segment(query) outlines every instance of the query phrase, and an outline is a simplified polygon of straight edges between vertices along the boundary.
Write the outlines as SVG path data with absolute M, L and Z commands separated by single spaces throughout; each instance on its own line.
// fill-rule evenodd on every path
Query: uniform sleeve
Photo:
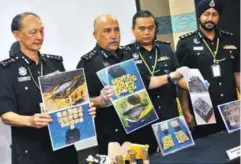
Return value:
M 182 66 L 189 66 L 190 64 L 190 56 L 189 58 L 190 54 L 189 50 L 187 46 L 184 42 L 183 40 L 179 40 L 178 44 L 177 45 L 176 51 L 175 53 L 178 61 L 181 67 Z
M 84 68 L 84 63 L 82 59 L 80 59 L 80 61 L 78 63 L 76 68 L 79 69 L 80 68 Z
M 176 56 L 173 51 L 171 47 L 169 47 L 170 51 L 171 60 L 172 70 L 170 71 L 175 71 L 179 66 L 179 64 Z
M 9 72 L 7 72 L 5 68 L 0 68 L 0 102 L 0 116 L 5 113 L 10 112 L 16 112 L 17 106 L 17 105 L 15 97 L 14 90 L 12 84 L 12 80 L 11 80 Z
M 235 55 L 234 66 L 234 72 L 240 72 L 240 41 L 239 40 L 235 38 L 235 41 L 237 49 L 235 52 L 234 57 Z
M 144 85 L 145 85 L 146 89 L 148 89 L 150 84 L 151 78 L 151 76 L 145 74 L 140 71 L 139 71 L 141 75 Z

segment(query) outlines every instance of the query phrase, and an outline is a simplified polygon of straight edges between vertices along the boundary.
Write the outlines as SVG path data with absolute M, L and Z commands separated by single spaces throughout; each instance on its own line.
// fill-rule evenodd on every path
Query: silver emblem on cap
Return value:
M 23 76 L 27 75 L 27 69 L 25 67 L 21 67 L 17 70 L 19 71 L 19 75 Z
M 214 0 L 212 0 L 209 4 L 210 7 L 215 7 L 215 4 Z

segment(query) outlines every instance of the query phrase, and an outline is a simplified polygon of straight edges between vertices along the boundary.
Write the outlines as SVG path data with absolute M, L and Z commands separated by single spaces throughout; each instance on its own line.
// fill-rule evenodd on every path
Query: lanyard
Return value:
M 39 90 L 40 90 L 39 84 L 36 82 L 29 67 L 27 67 L 31 77 L 34 83 Z M 40 73 L 42 77 L 43 75 L 43 66 L 42 61 L 40 67 L 41 67 L 40 70 L 41 68 L 41 73 Z
M 148 70 L 151 75 L 152 76 L 153 76 L 156 68 L 157 60 L 157 55 L 158 57 L 157 53 L 157 49 L 156 47 L 155 54 L 155 63 L 153 68 L 151 72 L 151 69 L 150 68 L 143 57 L 139 51 L 139 54 L 141 58 Z
M 213 63 L 216 63 L 216 57 L 218 52 L 219 46 L 219 37 L 217 40 L 216 46 L 216 50 L 213 52 L 210 47 L 204 39 L 202 39 L 206 46 L 209 50 L 211 53 L 213 57 Z

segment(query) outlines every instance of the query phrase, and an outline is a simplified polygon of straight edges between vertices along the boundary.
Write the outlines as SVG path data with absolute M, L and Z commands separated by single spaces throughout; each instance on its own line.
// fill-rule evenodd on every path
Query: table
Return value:
M 200 138 L 195 140 L 195 145 L 179 151 L 178 152 L 162 157 L 161 153 L 157 153 L 151 156 L 150 157 L 150 162 L 151 164 L 170 163 L 189 163 L 196 164 L 201 163 L 199 164 L 206 163 L 214 164 L 219 163 L 240 163 L 240 158 L 237 158 L 231 161 L 228 158 L 227 153 L 226 155 L 226 150 L 233 148 L 240 145 L 240 131 L 237 131 L 229 134 L 225 131 L 224 131 L 217 133 L 204 138 Z

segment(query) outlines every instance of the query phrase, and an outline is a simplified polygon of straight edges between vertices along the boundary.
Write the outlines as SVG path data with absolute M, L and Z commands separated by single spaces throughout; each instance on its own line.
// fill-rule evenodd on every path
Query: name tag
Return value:
M 194 51 L 203 50 L 203 46 L 197 46 L 193 47 L 193 49 Z
M 27 76 L 23 77 L 18 77 L 18 82 L 23 82 L 32 80 L 31 79 L 31 77 L 30 76 Z
M 138 64 L 142 64 L 142 60 L 136 60 L 135 63 Z

